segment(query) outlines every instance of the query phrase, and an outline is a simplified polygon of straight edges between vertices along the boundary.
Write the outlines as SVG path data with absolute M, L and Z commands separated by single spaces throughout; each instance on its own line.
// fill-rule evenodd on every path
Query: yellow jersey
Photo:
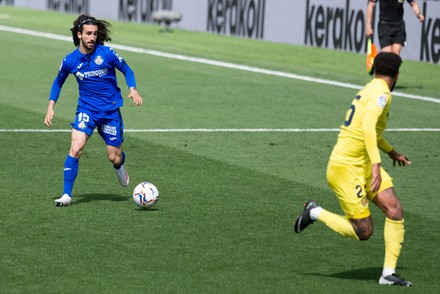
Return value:
M 344 164 L 364 165 L 370 163 L 381 163 L 379 148 L 387 153 L 393 149 L 391 145 L 381 136 L 387 124 L 388 113 L 392 98 L 388 84 L 383 79 L 375 78 L 362 89 L 358 92 L 346 114 L 345 120 L 340 129 L 337 142 L 330 157 L 331 161 Z

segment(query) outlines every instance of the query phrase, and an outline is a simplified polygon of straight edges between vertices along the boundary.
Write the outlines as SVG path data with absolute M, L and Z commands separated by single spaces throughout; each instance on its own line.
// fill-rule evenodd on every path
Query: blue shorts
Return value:
M 81 132 L 85 133 L 89 136 L 91 136 L 96 128 L 98 128 L 98 133 L 103 139 L 107 145 L 117 147 L 121 146 L 123 141 L 123 134 L 124 126 L 122 117 L 119 109 L 114 110 L 110 111 L 99 112 L 88 110 L 82 108 L 78 108 L 76 114 L 75 122 L 71 124 L 73 128 Z

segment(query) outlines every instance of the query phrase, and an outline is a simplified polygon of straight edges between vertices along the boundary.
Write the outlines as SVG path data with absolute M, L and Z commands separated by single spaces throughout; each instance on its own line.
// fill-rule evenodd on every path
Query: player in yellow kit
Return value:
M 395 272 L 398 259 L 404 239 L 404 229 L 403 208 L 394 190 L 391 178 L 381 166 L 381 159 L 379 149 L 388 154 L 394 165 L 397 163 L 404 166 L 411 163 L 405 156 L 397 152 L 382 136 L 383 131 L 386 127 L 389 108 L 392 100 L 391 93 L 398 78 L 399 70 L 402 60 L 397 54 L 381 52 L 375 57 L 375 78 L 357 93 L 347 113 L 339 134 L 337 142 L 331 154 L 327 169 L 327 180 L 330 187 L 335 193 L 344 212 L 345 216 L 341 216 L 328 211 L 319 206 L 311 199 L 304 204 L 304 209 L 295 222 L 294 226 L 295 232 L 299 233 L 316 220 L 323 222 L 332 230 L 343 236 L 357 240 L 367 240 L 373 233 L 373 225 L 368 203 L 372 202 L 382 209 L 386 216 L 384 230 L 385 252 L 385 259 L 382 274 L 379 280 L 380 284 L 411 286 L 410 282 L 399 277 Z

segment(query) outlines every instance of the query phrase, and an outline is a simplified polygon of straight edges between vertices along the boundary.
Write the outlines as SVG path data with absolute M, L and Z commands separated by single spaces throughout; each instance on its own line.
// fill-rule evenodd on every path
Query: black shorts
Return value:
M 379 41 L 381 48 L 397 43 L 405 46 L 406 41 L 406 37 L 405 22 L 403 21 L 395 22 L 379 21 L 378 28 L 378 33 Z

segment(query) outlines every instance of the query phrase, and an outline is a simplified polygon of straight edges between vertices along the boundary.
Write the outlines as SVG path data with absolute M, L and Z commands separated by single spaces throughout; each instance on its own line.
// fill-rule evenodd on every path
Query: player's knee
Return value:
M 387 210 L 386 214 L 387 218 L 392 220 L 399 221 L 403 219 L 403 208 L 399 201 L 398 205 L 391 207 Z
M 122 160 L 122 155 L 117 153 L 111 152 L 113 153 L 109 153 L 108 156 L 109 161 L 113 164 L 116 165 L 120 164 Z
M 75 158 L 79 158 L 81 155 L 82 149 L 73 147 L 71 147 L 69 153 L 70 156 Z
M 357 235 L 360 241 L 365 241 L 369 239 L 373 234 L 373 230 L 369 231 L 367 231 L 359 233 L 357 233 Z
M 108 157 L 109 161 L 113 163 L 114 165 L 117 159 L 117 155 L 115 153 L 111 153 L 107 155 L 109 156 Z
M 358 239 L 362 241 L 367 240 L 373 235 L 374 229 L 370 218 L 355 222 L 353 222 L 353 227 L 358 238 Z

